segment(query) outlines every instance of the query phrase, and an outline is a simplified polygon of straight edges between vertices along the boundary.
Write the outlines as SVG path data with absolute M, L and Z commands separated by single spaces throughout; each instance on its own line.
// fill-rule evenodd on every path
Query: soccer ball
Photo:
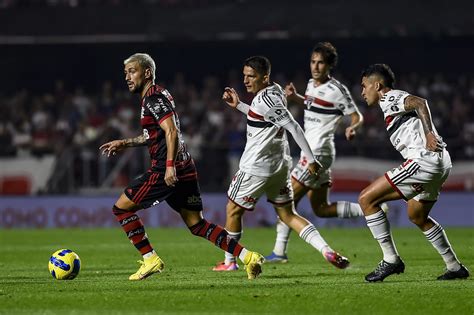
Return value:
M 71 280 L 75 278 L 78 274 L 80 270 L 81 266 L 80 258 L 76 253 L 71 250 L 67 249 L 60 249 L 52 254 L 49 260 L 48 266 L 51 274 L 55 279 L 62 280 Z

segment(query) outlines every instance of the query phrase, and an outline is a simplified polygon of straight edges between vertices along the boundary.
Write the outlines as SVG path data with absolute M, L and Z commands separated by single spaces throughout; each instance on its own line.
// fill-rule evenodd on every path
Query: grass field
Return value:
M 210 270 L 213 264 L 223 256 L 219 250 L 206 241 L 192 236 L 187 229 L 149 229 L 148 233 L 155 248 L 166 263 L 165 273 L 151 277 L 144 281 L 134 282 L 126 280 L 139 266 L 134 262 L 140 258 L 121 230 L 116 229 L 57 230 L 0 230 L 0 314 L 87 314 L 96 313 L 119 314 L 295 314 L 474 314 L 474 283 L 472 279 L 442 282 L 434 279 L 445 269 L 442 260 L 420 232 L 414 229 L 394 229 L 394 236 L 406 266 L 405 274 L 391 276 L 382 283 L 364 283 L 364 275 L 372 270 L 381 258 L 381 252 L 367 229 L 326 229 L 320 231 L 332 246 L 351 259 L 352 267 L 342 271 L 334 268 L 295 235 L 290 239 L 289 264 L 272 265 L 266 264 L 261 278 L 251 281 L 247 279 L 244 269 L 230 273 L 217 273 Z M 49 275 L 47 264 L 50 254 L 61 247 L 75 250 L 82 259 L 82 271 L 74 281 L 56 281 Z M 448 236 L 462 262 L 474 271 L 474 228 L 447 228 Z M 246 229 L 242 241 L 246 246 L 267 255 L 273 247 L 274 229 Z

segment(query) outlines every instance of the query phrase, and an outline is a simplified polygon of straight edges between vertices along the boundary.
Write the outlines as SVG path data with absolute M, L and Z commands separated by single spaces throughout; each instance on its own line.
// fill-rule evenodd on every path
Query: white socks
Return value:
M 387 219 L 384 211 L 381 210 L 371 215 L 365 216 L 366 221 L 369 228 L 374 238 L 378 241 L 381 248 L 383 252 L 383 260 L 389 263 L 395 263 L 399 260 L 399 256 L 397 250 L 393 241 L 390 229 L 390 225 Z
M 225 258 L 224 262 L 227 266 L 228 265 L 231 263 L 235 263 L 236 261 L 236 259 L 231 253 L 225 252 Z M 233 232 L 227 231 L 229 237 L 233 239 L 237 242 L 240 240 L 242 233 L 243 232 Z M 241 255 L 243 251 L 244 252 L 243 250 L 241 253 Z
M 363 212 L 359 204 L 346 201 L 339 201 L 335 204 L 337 204 L 337 216 L 340 218 L 346 218 L 359 217 L 364 216 Z
M 448 270 L 452 271 L 456 271 L 461 268 L 460 263 L 457 258 L 450 244 L 446 234 L 441 226 L 433 218 L 429 217 L 435 225 L 431 228 L 423 233 L 429 241 L 442 257 L 445 263 Z
M 276 228 L 277 234 L 277 235 L 274 247 L 273 252 L 274 253 L 279 256 L 283 256 L 287 254 L 287 249 L 291 228 L 284 223 L 279 219 L 278 220 Z
M 328 251 L 333 251 L 322 237 L 313 224 L 310 223 L 302 229 L 299 235 L 304 241 L 308 243 L 323 254 L 323 255 Z

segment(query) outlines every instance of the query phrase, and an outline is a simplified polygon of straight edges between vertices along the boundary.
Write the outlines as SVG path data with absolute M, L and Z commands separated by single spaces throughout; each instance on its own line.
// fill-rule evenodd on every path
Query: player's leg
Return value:
M 230 236 L 226 229 L 218 225 L 212 223 L 203 218 L 201 211 L 194 211 L 181 208 L 180 214 L 193 235 L 201 237 L 206 239 L 233 257 L 239 257 L 246 267 L 249 279 L 255 279 L 261 272 L 262 256 L 255 252 L 248 250 L 244 247 L 236 240 Z
M 461 264 L 457 258 L 455 253 L 442 226 L 429 215 L 429 213 L 436 201 L 425 201 L 412 199 L 408 201 L 408 215 L 410 220 L 420 228 L 427 239 L 441 256 L 446 265 L 446 272 L 442 275 L 438 277 L 438 280 L 449 280 L 461 278 L 467 278 L 469 275 L 467 268 Z
M 271 254 L 265 257 L 266 262 L 275 263 L 286 263 L 288 260 L 287 251 L 291 228 L 287 225 L 278 217 L 277 222 L 276 229 L 277 233 L 275 243 L 273 250 Z M 294 193 L 294 201 L 296 205 L 301 199 L 305 195 L 309 188 L 303 185 L 293 178 L 291 181 Z
M 242 235 L 242 217 L 246 210 L 250 211 L 254 209 L 256 203 L 263 192 L 262 188 L 265 182 L 265 178 L 261 178 L 257 176 L 252 176 L 240 170 L 234 176 L 227 192 L 229 201 L 226 206 L 226 221 L 225 228 L 231 238 L 238 242 Z M 225 254 L 224 261 L 218 262 L 216 266 L 212 269 L 215 271 L 233 271 L 238 269 L 237 261 L 235 256 L 226 252 Z
M 129 280 L 141 280 L 155 273 L 160 273 L 164 268 L 164 264 L 163 262 L 153 249 L 151 244 L 145 231 L 145 228 L 142 221 L 136 212 L 141 207 L 128 198 L 125 194 L 122 194 L 113 207 L 113 212 L 130 241 L 143 256 L 143 261 L 139 261 L 141 265 L 137 272 L 133 274 L 129 277 Z
M 378 241 L 383 253 L 383 259 L 375 270 L 364 278 L 368 281 L 383 281 L 384 278 L 394 273 L 402 273 L 404 270 L 404 263 L 400 258 L 391 234 L 390 225 L 385 213 L 380 206 L 385 201 L 401 199 L 403 197 L 396 188 L 393 187 L 385 177 L 379 177 L 361 192 L 359 198 L 359 203 L 363 211 L 369 228 L 374 238 Z
M 346 258 L 341 256 L 331 249 L 327 243 L 322 237 L 313 224 L 298 214 L 294 208 L 293 197 L 293 191 L 289 174 L 288 174 L 287 170 L 283 170 L 269 178 L 265 186 L 265 191 L 269 200 L 274 206 L 278 216 L 287 226 L 296 231 L 303 240 L 308 243 L 320 252 L 321 252 L 326 260 L 339 268 L 346 268 L 350 262 Z
M 320 234 L 313 224 L 298 214 L 296 212 L 293 205 L 293 201 L 285 205 L 274 206 L 278 215 L 283 222 L 292 229 L 306 242 L 321 253 L 325 259 L 336 267 L 342 269 L 346 268 L 349 264 L 349 260 L 332 249 Z
M 313 210 L 316 216 L 321 217 L 327 218 L 331 217 L 348 218 L 359 217 L 364 215 L 361 208 L 359 204 L 357 203 L 346 201 L 329 202 L 329 196 L 331 184 L 330 183 L 326 183 L 315 189 L 308 191 L 308 196 Z

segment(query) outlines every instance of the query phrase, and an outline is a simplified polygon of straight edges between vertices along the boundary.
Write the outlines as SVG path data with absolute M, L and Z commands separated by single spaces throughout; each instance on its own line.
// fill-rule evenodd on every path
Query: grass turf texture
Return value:
M 381 258 L 381 251 L 367 229 L 322 229 L 321 233 L 332 246 L 350 259 L 352 264 L 348 270 L 338 270 L 323 260 L 322 256 L 293 234 L 290 243 L 288 264 L 264 264 L 262 277 L 252 281 L 248 280 L 241 264 L 241 270 L 229 273 L 211 271 L 212 264 L 223 258 L 223 253 L 205 240 L 192 236 L 187 229 L 148 229 L 148 233 L 156 250 L 165 262 L 165 272 L 137 282 L 128 281 L 128 276 L 136 271 L 139 266 L 134 261 L 140 258 L 121 230 L 113 229 L 57 230 L 0 230 L 0 314 L 84 314 L 97 313 L 120 314 L 183 314 L 187 313 L 204 314 L 298 314 L 331 313 L 350 314 L 474 314 L 474 282 L 471 277 L 466 280 L 437 281 L 436 277 L 443 272 L 444 264 L 439 256 L 418 229 L 395 229 L 393 233 L 399 250 L 406 264 L 405 274 L 389 276 L 383 283 L 364 283 L 364 276 L 374 268 Z M 69 248 L 77 252 L 82 262 L 81 273 L 74 281 L 55 281 L 48 272 L 47 263 L 51 253 L 60 248 Z M 447 233 L 459 258 L 474 272 L 474 228 L 448 228 Z M 242 242 L 250 248 L 268 255 L 273 247 L 274 229 L 246 229 Z

